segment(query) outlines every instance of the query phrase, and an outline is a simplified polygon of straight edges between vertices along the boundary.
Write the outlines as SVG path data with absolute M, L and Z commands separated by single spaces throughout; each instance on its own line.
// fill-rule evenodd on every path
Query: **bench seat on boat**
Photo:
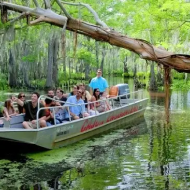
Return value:
M 8 121 L 4 118 L 0 118 L 3 120 L 4 124 L 4 128 L 23 128 L 22 123 L 24 120 L 24 115 L 26 114 L 21 114 L 13 116 L 12 116 L 10 120 Z

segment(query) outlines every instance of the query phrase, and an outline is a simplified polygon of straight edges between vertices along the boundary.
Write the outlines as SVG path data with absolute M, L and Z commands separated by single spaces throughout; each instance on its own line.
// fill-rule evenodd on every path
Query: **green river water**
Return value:
M 69 146 L 58 149 L 45 151 L 22 153 L 17 154 L 7 151 L 7 153 L 0 152 L 0 190 L 21 190 L 55 190 L 59 189 L 82 190 L 131 190 L 135 189 L 140 190 L 160 190 L 164 189 L 179 190 L 183 190 L 190 189 L 190 124 L 189 120 L 190 116 L 190 92 L 171 92 L 170 107 L 169 124 L 166 123 L 165 117 L 164 98 L 161 93 L 151 95 L 145 91 L 149 101 L 144 117 L 138 124 L 129 129 L 124 128 L 116 130 L 85 140 L 79 142 Z

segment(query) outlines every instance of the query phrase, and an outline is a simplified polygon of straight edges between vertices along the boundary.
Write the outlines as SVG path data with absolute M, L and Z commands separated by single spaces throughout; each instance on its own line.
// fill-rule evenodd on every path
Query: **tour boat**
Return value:
M 108 101 L 112 108 L 102 113 L 98 113 L 92 116 L 80 118 L 81 119 L 70 121 L 65 121 L 59 124 L 41 128 L 37 125 L 37 129 L 25 129 L 22 127 L 22 123 L 24 120 L 24 114 L 21 114 L 11 117 L 10 121 L 6 121 L 6 118 L 0 118 L 4 121 L 4 126 L 0 130 L 0 140 L 9 143 L 17 144 L 15 143 L 21 144 L 32 145 L 45 148 L 46 149 L 52 149 L 57 148 L 68 145 L 86 138 L 96 135 L 113 128 L 117 128 L 124 124 L 126 128 L 127 126 L 131 126 L 131 123 L 136 122 L 142 117 L 144 117 L 144 112 L 147 105 L 148 99 L 143 97 L 143 91 L 135 91 L 137 92 L 128 93 L 120 95 L 116 97 L 109 98 L 101 101 Z M 41 109 L 45 109 L 41 107 L 38 111 L 38 114 Z M 56 107 L 51 107 L 51 109 L 56 109 Z M 44 99 L 44 96 L 40 97 Z M 74 104 L 69 106 L 75 106 Z

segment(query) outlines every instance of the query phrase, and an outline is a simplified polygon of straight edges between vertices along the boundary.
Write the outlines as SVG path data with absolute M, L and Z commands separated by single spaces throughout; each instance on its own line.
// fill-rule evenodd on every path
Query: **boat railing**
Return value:
M 91 105 L 93 105 L 95 113 L 95 115 L 98 115 L 100 113 L 97 111 L 96 104 L 98 103 L 104 106 L 105 110 L 103 113 L 104 113 L 110 110 L 111 109 L 113 109 L 124 106 L 124 105 L 134 103 L 141 100 L 145 98 L 144 95 L 143 90 L 140 90 L 136 91 L 113 97 L 105 98 L 106 99 L 101 99 L 97 101 L 89 102 L 82 104 L 74 104 L 67 102 L 61 101 L 54 98 L 49 97 L 44 95 L 41 95 L 38 100 L 38 104 L 37 121 L 37 130 L 39 127 L 39 114 L 41 110 L 51 109 L 53 112 L 54 124 L 56 124 L 56 120 L 55 113 L 56 115 L 55 109 L 66 109 L 67 112 L 68 110 L 69 117 L 69 121 L 71 121 L 70 108 L 71 107 L 76 106 L 80 106 L 82 110 L 83 108 L 81 107 L 87 107 L 87 113 L 89 110 Z M 66 104 L 62 106 L 44 107 L 40 108 L 40 103 L 42 99 L 46 99 L 45 98 L 61 103 L 62 103 Z M 82 114 L 83 119 L 84 118 L 84 114 Z M 107 107 L 110 105 L 110 108 Z
M 53 110 L 54 123 L 56 123 L 55 113 L 55 109 L 61 108 L 62 109 L 68 109 L 69 117 L 70 122 L 71 120 L 69 108 L 71 106 L 81 106 L 82 108 L 82 104 L 75 104 L 67 102 L 67 103 L 67 105 L 56 106 L 48 107 L 44 107 L 40 108 L 40 104 L 42 100 L 46 99 L 46 98 L 51 100 L 55 102 L 63 103 L 65 104 L 66 102 L 64 101 L 63 101 L 56 99 L 56 96 L 52 98 L 48 96 L 45 95 L 41 95 L 38 99 L 38 104 L 37 119 L 36 117 L 37 121 L 37 130 L 39 127 L 39 114 L 41 110 L 44 110 L 49 109 Z

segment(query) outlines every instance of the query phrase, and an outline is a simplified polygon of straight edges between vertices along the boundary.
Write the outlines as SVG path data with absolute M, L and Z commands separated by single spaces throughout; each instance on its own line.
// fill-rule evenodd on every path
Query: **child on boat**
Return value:
M 5 107 L 7 111 L 9 116 L 12 116 L 17 115 L 16 111 L 13 106 L 13 101 L 11 99 L 7 99 L 4 104 L 4 108 Z M 4 113 L 5 118 L 6 116 L 6 114 Z
M 2 118 L 5 114 L 5 118 L 7 121 L 11 119 L 10 118 L 6 108 L 2 105 L 0 105 L 0 117 Z M 4 125 L 4 123 L 2 119 L 1 118 L 0 121 L 0 127 L 3 127 Z

